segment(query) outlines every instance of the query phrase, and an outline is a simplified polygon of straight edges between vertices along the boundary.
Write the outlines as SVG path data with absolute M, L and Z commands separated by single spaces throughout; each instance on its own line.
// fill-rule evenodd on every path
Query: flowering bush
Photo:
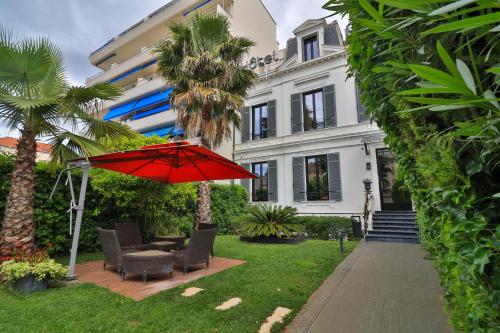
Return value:
M 53 259 L 50 259 L 45 251 L 38 251 L 33 254 L 18 254 L 9 260 L 3 262 L 0 267 L 0 272 L 4 280 L 8 282 L 15 281 L 31 274 L 31 275 L 38 280 L 63 278 L 66 274 L 68 270 L 60 264 L 56 263 Z

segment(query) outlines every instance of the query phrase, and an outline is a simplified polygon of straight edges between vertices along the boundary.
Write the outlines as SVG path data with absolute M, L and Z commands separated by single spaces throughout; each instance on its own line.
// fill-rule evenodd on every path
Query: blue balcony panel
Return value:
M 111 119 L 124 116 L 133 112 L 140 112 L 140 110 L 154 105 L 154 104 L 169 100 L 170 95 L 173 89 L 169 87 L 169 89 L 161 91 L 156 92 L 147 96 L 137 99 L 110 109 L 108 113 L 102 118 L 105 120 L 111 120 Z M 159 112 L 166 111 L 164 110 L 158 111 Z M 152 110 L 148 110 L 147 112 Z
M 157 135 L 161 137 L 170 136 L 175 136 L 182 135 L 185 131 L 181 128 L 176 128 L 175 125 L 170 125 L 170 126 L 158 128 L 148 131 L 140 133 L 147 137 Z

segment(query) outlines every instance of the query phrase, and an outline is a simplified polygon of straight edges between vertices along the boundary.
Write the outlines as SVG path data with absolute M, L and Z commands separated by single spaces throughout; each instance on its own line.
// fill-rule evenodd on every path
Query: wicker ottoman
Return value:
M 177 243 L 172 241 L 156 241 L 158 242 L 153 242 L 149 244 L 151 247 L 153 249 L 166 252 L 169 252 L 173 250 L 176 250 L 178 247 Z
M 144 283 L 146 283 L 148 275 L 170 273 L 170 278 L 173 279 L 173 271 L 174 255 L 172 254 L 157 250 L 148 250 L 150 251 L 145 251 L 129 253 L 122 256 L 122 270 L 121 277 L 124 281 L 126 273 L 135 274 L 142 274 Z

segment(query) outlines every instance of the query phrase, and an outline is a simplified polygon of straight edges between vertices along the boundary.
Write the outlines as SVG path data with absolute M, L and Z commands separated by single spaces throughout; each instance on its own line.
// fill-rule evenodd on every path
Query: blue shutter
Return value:
M 302 116 L 302 104 L 301 106 L 302 98 L 302 94 L 298 93 L 296 94 L 292 94 L 291 97 L 291 115 L 292 129 L 292 133 L 296 133 L 301 132 L 303 131 Z
M 294 201 L 298 202 L 306 200 L 306 195 L 305 172 L 305 161 L 304 157 L 293 157 L 293 181 L 294 197 Z
M 270 100 L 267 104 L 268 119 L 267 124 L 267 129 L 268 137 L 276 137 L 276 100 Z
M 244 143 L 249 141 L 250 139 L 250 107 L 244 107 L 243 109 L 242 116 L 241 137 L 241 142 Z
M 247 192 L 248 196 L 248 200 L 250 201 L 251 193 L 251 187 L 250 185 L 251 179 L 246 178 L 248 179 L 241 179 L 240 182 L 241 186 L 243 186 Z M 250 163 L 241 163 L 241 166 L 251 172 L 252 172 Z
M 278 201 L 278 195 L 277 174 L 277 162 L 276 160 L 272 160 L 268 162 L 268 197 L 269 201 L 276 202 Z
M 325 127 L 336 127 L 337 125 L 336 103 L 335 92 L 335 85 L 328 85 L 323 88 L 324 107 L 325 117 Z
M 329 200 L 341 201 L 342 199 L 341 179 L 340 168 L 340 164 L 339 153 L 327 154 L 328 166 L 328 174 L 329 196 Z

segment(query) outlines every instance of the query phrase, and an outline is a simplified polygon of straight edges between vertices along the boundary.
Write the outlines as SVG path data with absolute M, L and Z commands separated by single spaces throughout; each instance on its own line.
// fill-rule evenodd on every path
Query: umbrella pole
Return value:
M 90 164 L 84 161 L 81 165 L 83 172 L 78 204 L 76 208 L 77 212 L 75 224 L 71 251 L 70 262 L 67 275 L 66 280 L 74 280 L 76 277 L 75 270 L 76 258 L 77 254 L 80 231 L 84 208 L 85 198 L 89 174 Z

